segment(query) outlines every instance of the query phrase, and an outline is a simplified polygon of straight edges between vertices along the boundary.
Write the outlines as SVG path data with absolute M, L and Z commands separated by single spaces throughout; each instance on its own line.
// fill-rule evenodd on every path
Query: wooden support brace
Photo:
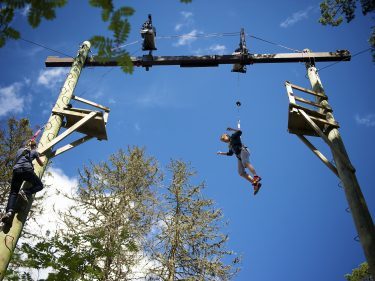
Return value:
M 314 120 L 324 124 L 338 128 L 339 126 L 337 122 L 333 123 L 327 120 L 326 119 L 326 115 L 310 109 L 303 107 L 299 105 L 293 105 L 293 107 L 298 109 L 300 113 L 301 110 L 308 115 L 311 120 Z M 311 114 L 309 116 L 307 113 Z M 313 114 L 317 116 L 312 116 Z
M 42 148 L 42 150 L 38 151 L 40 154 L 44 154 L 45 152 L 51 148 L 56 144 L 65 138 L 76 130 L 83 125 L 89 120 L 97 115 L 98 112 L 93 112 L 95 111 L 91 112 L 86 116 L 72 126 L 61 134 L 48 143 L 47 146 Z
M 316 132 L 327 144 L 341 159 L 343 163 L 347 163 L 347 167 L 353 172 L 355 172 L 355 168 L 350 164 L 349 160 L 346 159 L 348 158 L 344 156 L 341 151 L 340 151 L 334 146 L 332 144 L 328 138 L 320 129 L 314 122 L 303 110 L 299 109 L 299 111 L 305 119 Z
M 109 112 L 110 110 L 109 108 L 104 106 L 88 100 L 82 98 L 74 95 L 72 97 L 73 99 L 81 102 L 92 106 L 98 108 L 102 109 L 106 112 Z
M 302 135 L 297 134 L 297 135 L 303 143 L 305 143 L 308 148 L 327 166 L 337 177 L 339 177 L 338 172 L 336 168 L 321 152 L 313 145 L 311 143 L 307 138 Z
M 55 150 L 56 151 L 51 152 L 50 157 L 51 158 L 53 158 L 71 149 L 76 147 L 81 144 L 93 138 L 92 136 L 87 136 L 87 135 L 73 142 Z
M 318 103 L 308 100 L 305 99 L 297 96 L 294 96 L 295 100 L 296 100 L 303 103 L 311 105 L 316 107 L 321 108 L 327 111 L 332 112 L 332 109 L 330 108 L 328 108 Z
M 286 83 L 290 85 L 293 88 L 304 92 L 312 95 L 317 96 L 323 99 L 328 100 L 328 97 L 327 96 L 320 93 L 318 93 L 309 89 L 301 87 L 297 85 L 293 84 L 288 81 Z
M 296 104 L 294 95 L 293 90 L 290 83 L 286 82 L 285 85 L 286 87 L 289 100 L 290 103 L 294 105 Z

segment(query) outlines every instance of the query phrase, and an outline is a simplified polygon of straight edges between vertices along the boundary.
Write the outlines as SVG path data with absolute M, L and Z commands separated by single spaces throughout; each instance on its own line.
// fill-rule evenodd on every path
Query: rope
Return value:
M 43 48 L 54 52 L 68 57 L 75 58 L 71 56 L 59 51 L 46 46 L 40 44 L 24 38 L 20 37 L 19 39 L 26 42 L 30 43 Z
M 99 87 L 101 83 L 105 77 L 106 76 L 115 69 L 115 67 L 111 67 L 111 68 L 101 75 L 94 86 L 92 88 L 88 89 L 87 89 L 83 91 L 77 96 L 82 97 L 88 92 L 91 92 L 96 91 Z M 135 54 L 140 51 L 140 48 L 138 49 L 129 55 L 129 56 L 133 56 Z M 71 103 L 73 104 L 73 103 L 77 101 L 73 100 Z M 134 43 L 129 43 L 131 44 L 135 43 L 133 42 Z
M 261 38 L 253 35 L 247 34 L 246 35 L 246 36 L 262 41 L 270 44 L 275 45 L 282 48 L 293 51 L 293 52 L 302 53 L 303 51 L 296 49 L 291 48 L 274 42 L 264 39 Z
M 320 71 L 324 69 L 328 68 L 332 66 L 342 62 L 346 60 L 348 60 L 344 58 L 344 59 L 341 60 L 328 65 L 322 68 L 318 69 L 318 71 Z M 362 54 L 371 50 L 372 49 L 371 47 L 366 49 L 365 49 L 356 53 L 353 56 L 352 54 L 352 58 L 353 58 L 358 55 Z
M 241 33 L 237 32 L 228 32 L 226 33 L 220 33 L 200 34 L 192 35 L 188 34 L 178 35 L 171 35 L 156 37 L 156 39 L 165 39 L 182 38 L 188 37 L 195 38 L 201 38 L 218 37 L 233 36 L 237 36 Z
M 237 32 L 229 32 L 225 33 L 220 33 L 200 34 L 192 35 L 188 34 L 176 35 L 172 35 L 158 36 L 154 38 L 156 39 L 166 39 L 185 38 L 187 37 L 192 38 L 201 38 L 218 37 L 233 36 L 237 36 L 241 33 Z M 140 40 L 135 40 L 137 41 L 132 41 L 134 42 L 124 44 L 117 47 L 112 48 L 111 51 L 113 51 L 132 45 L 136 44 L 140 42 Z
M 240 76 L 238 71 L 237 76 L 237 92 L 238 100 L 236 101 L 237 109 L 237 129 L 241 129 L 240 120 L 240 108 L 241 104 L 240 99 L 240 92 L 239 90 L 240 86 L 239 88 L 240 82 Z

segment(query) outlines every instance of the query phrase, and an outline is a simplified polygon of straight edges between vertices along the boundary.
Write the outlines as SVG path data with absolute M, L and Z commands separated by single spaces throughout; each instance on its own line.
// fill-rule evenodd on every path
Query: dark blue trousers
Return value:
M 33 194 L 43 189 L 43 185 L 39 177 L 35 174 L 33 170 L 14 169 L 16 170 L 13 170 L 13 175 L 11 183 L 11 188 L 6 209 L 6 212 L 10 211 L 14 211 L 19 191 L 23 182 L 25 181 L 31 184 L 31 187 L 29 188 L 24 189 L 24 191 L 27 196 L 31 196 Z

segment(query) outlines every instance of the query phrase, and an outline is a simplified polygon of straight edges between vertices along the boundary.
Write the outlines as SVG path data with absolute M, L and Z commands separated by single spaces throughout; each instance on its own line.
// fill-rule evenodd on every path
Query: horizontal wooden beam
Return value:
M 217 66 L 221 64 L 237 64 L 248 65 L 258 63 L 281 63 L 304 62 L 311 62 L 349 61 L 351 59 L 351 55 L 349 51 L 343 50 L 345 51 L 306 53 L 292 53 L 270 54 L 257 54 L 235 55 L 216 55 L 194 56 L 157 56 L 145 55 L 141 57 L 131 57 L 131 60 L 134 66 L 138 66 L 146 67 L 168 65 L 178 65 L 182 67 L 206 67 Z M 45 62 L 46 67 L 70 67 L 73 62 L 73 58 L 67 58 L 54 57 L 48 56 Z M 93 57 L 86 60 L 85 66 L 118 66 L 118 62 L 115 58 L 105 62 L 96 61 L 94 57 Z
M 50 158 L 53 158 L 71 149 L 76 147 L 81 144 L 93 138 L 92 136 L 87 136 L 87 135 L 62 147 L 57 149 L 49 154 Z
M 306 93 L 319 97 L 323 99 L 328 100 L 328 97 L 326 95 L 319 93 L 316 92 L 306 88 L 301 87 L 297 85 L 293 84 L 288 81 L 286 81 L 286 84 L 288 84 L 293 88 Z

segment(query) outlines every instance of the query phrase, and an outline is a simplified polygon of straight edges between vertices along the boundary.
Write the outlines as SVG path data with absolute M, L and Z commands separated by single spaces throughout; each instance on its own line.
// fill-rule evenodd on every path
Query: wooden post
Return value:
M 16 212 L 11 227 L 0 232 L 0 280 L 3 280 L 9 263 L 21 233 L 31 207 L 32 199 L 31 198 L 26 206 L 22 206 Z M 66 106 L 69 104 L 82 69 L 85 63 L 90 46 L 90 42 L 85 41 L 79 50 L 77 56 L 74 60 L 71 69 L 61 90 L 58 98 L 55 104 L 54 108 L 62 110 Z M 57 114 L 52 114 L 45 126 L 43 134 L 38 145 L 38 151 L 44 151 L 43 147 L 48 147 L 49 143 L 53 141 L 57 136 L 62 125 L 63 117 Z M 41 179 L 45 171 L 46 166 L 51 156 L 51 148 L 49 148 L 41 159 L 44 163 L 43 168 L 35 163 L 34 168 L 35 172 Z
M 369 266 L 372 277 L 375 281 L 375 231 L 373 221 L 364 197 L 362 193 L 355 174 L 355 170 L 351 164 L 343 142 L 338 129 L 336 128 L 331 128 L 326 133 L 331 144 L 330 146 L 339 176 L 343 184 L 345 193 L 351 212 L 360 240 L 363 250 Z M 325 95 L 324 90 L 313 61 L 306 63 L 307 72 L 313 91 Z M 323 99 L 317 96 L 317 100 L 323 107 L 322 111 L 327 115 L 327 121 L 334 123 L 335 121 L 332 113 L 328 110 L 324 110 L 324 108 L 330 108 L 327 99 Z

